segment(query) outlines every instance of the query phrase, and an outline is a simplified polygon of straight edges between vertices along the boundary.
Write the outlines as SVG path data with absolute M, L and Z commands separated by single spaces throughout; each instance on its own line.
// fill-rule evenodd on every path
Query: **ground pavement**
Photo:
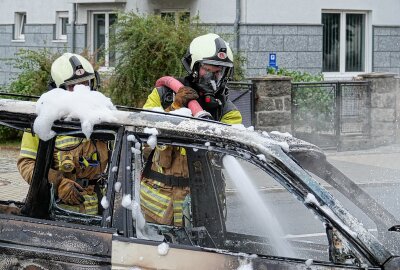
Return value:
M 23 200 L 26 196 L 28 189 L 28 184 L 22 179 L 17 170 L 16 161 L 19 153 L 19 149 L 15 148 L 6 148 L 2 147 L 0 150 L 0 200 L 12 200 L 19 201 Z

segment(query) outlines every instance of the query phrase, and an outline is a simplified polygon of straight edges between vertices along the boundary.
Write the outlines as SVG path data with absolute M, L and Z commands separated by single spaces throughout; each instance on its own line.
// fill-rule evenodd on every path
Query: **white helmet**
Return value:
M 65 88 L 69 85 L 77 84 L 83 82 L 88 81 L 92 90 L 94 87 L 94 82 L 96 79 L 96 86 L 98 86 L 98 77 L 92 66 L 88 60 L 81 56 L 77 54 L 68 53 L 64 53 L 63 55 L 56 59 L 53 63 L 51 67 L 51 76 L 54 82 L 56 87 Z
M 226 81 L 232 77 L 233 73 L 233 54 L 227 42 L 226 42 L 217 34 L 211 33 L 194 38 L 190 45 L 187 54 L 183 57 L 182 62 L 186 70 L 189 74 L 195 81 L 198 77 L 199 72 L 199 68 L 201 64 L 206 64 L 211 65 L 220 66 L 224 68 L 221 79 L 221 84 L 225 85 Z

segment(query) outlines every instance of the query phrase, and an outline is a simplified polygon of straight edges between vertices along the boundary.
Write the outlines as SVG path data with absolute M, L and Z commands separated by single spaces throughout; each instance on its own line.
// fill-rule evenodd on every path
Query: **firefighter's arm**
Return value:
M 28 158 L 26 157 L 22 157 L 20 156 L 17 161 L 17 167 L 22 178 L 29 184 L 31 183 L 34 169 L 35 163 L 35 159 Z
M 223 115 L 223 116 L 221 120 L 222 123 L 231 124 L 242 124 L 242 118 L 241 114 L 239 110 L 233 110 Z
M 161 99 L 157 90 L 157 88 L 154 88 L 151 93 L 148 97 L 145 104 L 144 103 L 143 109 L 148 109 L 150 110 L 154 108 L 160 108 L 162 109 Z
M 31 184 L 32 179 L 36 160 L 29 158 L 23 157 L 19 157 L 17 161 L 17 166 L 20 173 L 23 179 L 29 184 Z M 50 183 L 54 184 L 55 188 L 56 191 L 62 179 L 63 175 L 63 172 L 57 170 L 51 169 L 50 168 L 48 176 L 48 179 Z

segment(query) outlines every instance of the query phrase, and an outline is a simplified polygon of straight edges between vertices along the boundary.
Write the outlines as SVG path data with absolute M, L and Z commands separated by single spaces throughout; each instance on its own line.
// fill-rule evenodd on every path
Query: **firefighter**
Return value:
M 106 142 L 97 140 L 90 140 L 68 136 L 57 136 L 55 144 L 54 159 L 48 175 L 49 182 L 53 184 L 53 187 L 57 200 L 59 206 L 64 209 L 82 213 L 95 215 L 101 212 L 99 201 L 101 195 L 100 186 L 101 177 L 106 168 L 108 160 L 108 146 Z M 91 90 L 96 90 L 99 86 L 99 77 L 88 60 L 78 54 L 65 53 L 52 63 L 51 70 L 51 74 L 52 80 L 49 85 L 49 89 L 56 88 L 61 88 L 68 91 L 73 91 L 75 85 L 80 84 L 90 86 Z M 34 135 L 30 132 L 24 132 L 21 144 L 21 148 L 19 157 L 17 161 L 17 166 L 20 173 L 24 180 L 30 184 L 32 180 L 39 140 L 38 136 Z
M 191 42 L 187 52 L 181 61 L 188 74 L 185 78 L 177 78 L 184 86 L 179 89 L 176 94 L 170 89 L 165 86 L 154 88 L 148 98 L 143 108 L 148 109 L 161 108 L 168 112 L 186 107 L 191 100 L 197 100 L 204 110 L 208 111 L 214 120 L 229 124 L 242 124 L 242 116 L 236 107 L 228 98 L 228 90 L 226 86 L 227 81 L 233 77 L 233 54 L 228 44 L 218 35 L 209 33 L 196 38 Z M 182 206 L 190 191 L 189 186 L 189 176 L 186 151 L 183 147 L 162 146 L 156 146 L 155 150 L 151 153 L 144 169 L 141 184 L 141 207 L 147 221 L 162 224 L 182 226 L 183 222 Z

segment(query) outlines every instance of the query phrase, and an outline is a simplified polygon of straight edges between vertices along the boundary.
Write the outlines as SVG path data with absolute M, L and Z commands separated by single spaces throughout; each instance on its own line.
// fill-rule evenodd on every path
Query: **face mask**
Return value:
M 216 77 L 213 72 L 208 72 L 203 76 L 199 79 L 199 81 L 198 86 L 203 90 L 205 95 L 214 95 L 217 91 L 216 81 Z
M 207 72 L 206 74 L 199 79 L 199 83 L 198 83 L 200 95 L 203 99 L 203 103 L 202 106 L 203 106 L 205 110 L 209 110 L 209 111 L 217 108 L 221 105 L 221 101 L 215 97 L 215 95 L 218 91 L 217 86 L 217 78 L 216 73 L 211 72 Z

